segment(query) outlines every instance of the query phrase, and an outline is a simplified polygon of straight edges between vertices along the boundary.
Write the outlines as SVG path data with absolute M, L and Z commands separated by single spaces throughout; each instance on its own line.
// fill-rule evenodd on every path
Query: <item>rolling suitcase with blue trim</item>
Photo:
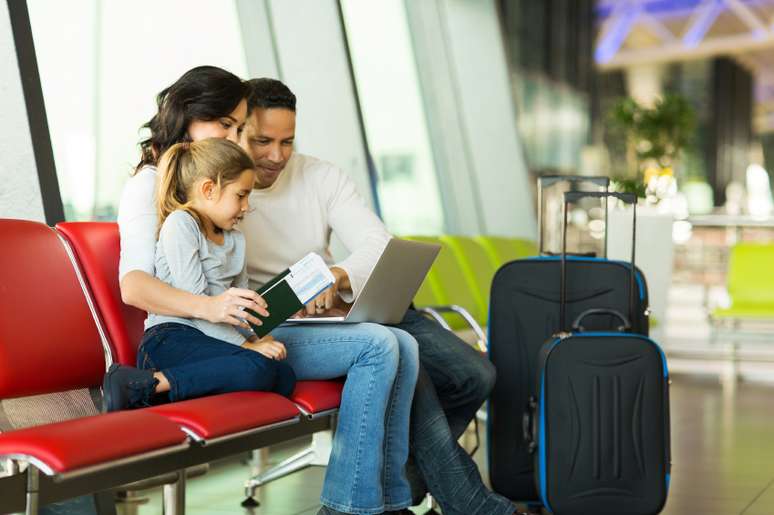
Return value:
M 540 350 L 536 383 L 537 394 L 530 411 L 524 418 L 525 438 L 535 455 L 536 480 L 542 504 L 550 511 L 559 515 L 583 515 L 592 513 L 606 515 L 654 515 L 661 511 L 666 501 L 670 476 L 669 380 L 666 358 L 660 347 L 645 335 L 629 333 L 636 303 L 636 279 L 632 267 L 629 280 L 630 298 L 628 317 L 616 310 L 607 308 L 592 308 L 576 317 L 569 332 L 560 332 L 546 341 Z M 588 317 L 608 313 L 620 322 L 617 331 L 588 331 L 584 326 Z M 567 280 L 570 276 L 563 248 L 561 280 L 560 322 L 566 323 Z M 614 196 L 631 203 L 636 227 L 636 198 L 632 195 L 609 193 L 567 193 L 565 197 L 565 207 L 575 199 L 590 195 Z M 632 243 L 632 264 L 636 254 Z
M 557 255 L 516 260 L 501 266 L 493 279 L 490 298 L 489 335 L 489 356 L 497 371 L 497 380 L 490 399 L 487 423 L 489 477 L 494 490 L 516 502 L 540 503 L 534 477 L 534 461 L 523 435 L 523 415 L 531 398 L 536 396 L 536 375 L 540 348 L 549 337 L 564 328 L 559 319 L 562 257 Z M 626 313 L 630 303 L 629 281 L 632 268 L 631 263 L 592 257 L 566 256 L 565 263 L 567 279 L 565 305 L 567 317 L 571 320 L 590 309 L 605 308 Z M 634 267 L 636 285 L 633 314 L 631 321 L 631 332 L 648 335 L 648 285 L 641 272 Z M 589 330 L 615 330 L 620 324 L 615 316 L 602 312 L 587 315 L 583 323 Z

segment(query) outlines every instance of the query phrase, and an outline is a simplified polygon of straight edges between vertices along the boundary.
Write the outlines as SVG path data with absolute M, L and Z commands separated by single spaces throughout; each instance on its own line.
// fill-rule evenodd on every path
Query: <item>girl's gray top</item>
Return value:
M 248 280 L 245 265 L 245 242 L 243 234 L 237 230 L 224 231 L 224 244 L 219 245 L 207 239 L 191 214 L 182 210 L 177 210 L 169 215 L 161 226 L 155 252 L 155 277 L 176 288 L 200 295 L 217 296 L 231 287 L 247 288 Z M 145 329 L 161 324 L 173 322 L 191 326 L 214 338 L 240 346 L 245 340 L 256 335 L 252 330 L 240 328 L 224 323 L 216 324 L 203 320 L 159 315 L 150 313 L 145 322 Z

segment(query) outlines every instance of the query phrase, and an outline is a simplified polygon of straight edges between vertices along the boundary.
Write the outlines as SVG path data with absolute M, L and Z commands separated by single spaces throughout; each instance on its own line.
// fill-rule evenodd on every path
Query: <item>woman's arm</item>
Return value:
M 228 323 L 234 325 L 241 325 L 240 317 L 260 326 L 262 321 L 240 309 L 240 305 L 268 317 L 265 301 L 253 290 L 237 288 L 232 288 L 217 296 L 198 295 L 173 287 L 143 271 L 135 270 L 126 274 L 122 279 L 120 284 L 123 302 L 148 312 L 162 315 L 202 319 L 214 323 Z

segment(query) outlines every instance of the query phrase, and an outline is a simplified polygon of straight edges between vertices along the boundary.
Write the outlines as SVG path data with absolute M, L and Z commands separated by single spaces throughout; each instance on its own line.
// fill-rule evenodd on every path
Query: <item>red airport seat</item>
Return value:
M 115 361 L 123 365 L 136 366 L 136 352 L 144 331 L 145 312 L 122 302 L 118 278 L 118 262 L 120 253 L 118 227 L 116 223 L 102 222 L 66 222 L 57 224 L 56 229 L 65 236 L 72 247 L 88 284 L 89 288 L 98 308 L 100 316 L 107 332 Z
M 70 243 L 103 321 L 113 355 L 118 356 L 120 363 L 134 365 L 136 352 L 142 336 L 144 318 L 136 315 L 142 311 L 125 306 L 121 299 L 118 278 L 118 267 L 120 251 L 120 239 L 117 224 L 101 222 L 67 222 L 58 224 L 56 228 Z M 274 393 L 262 392 L 239 392 L 185 401 L 181 406 L 167 405 L 151 409 L 158 413 L 168 415 L 196 440 L 207 440 L 215 435 L 223 436 L 231 431 L 242 431 L 249 428 L 255 429 L 279 422 L 278 415 L 287 423 L 298 421 L 298 409 L 288 400 Z
M 127 411 L 87 417 L 22 429 L 0 434 L 0 455 L 25 457 L 48 475 L 62 474 L 123 459 L 166 448 L 185 445 L 187 437 L 179 428 L 164 417 L 146 410 L 140 410 L 136 412 Z
M 233 392 L 154 406 L 141 411 L 148 411 L 159 414 L 177 423 L 196 439 L 206 441 L 260 428 L 274 427 L 291 421 L 295 423 L 298 418 L 298 409 L 284 397 L 274 394 L 266 394 L 262 392 Z
M 291 397 L 292 401 L 297 404 L 304 414 L 310 417 L 319 416 L 338 409 L 340 405 L 343 386 L 343 380 L 317 380 L 313 381 L 298 381 Z
M 43 224 L 29 221 L 0 219 L 0 238 L 4 244 L 0 257 L 0 399 L 10 399 L 99 387 L 105 370 L 105 342 L 101 336 L 84 289 L 62 242 L 55 231 Z M 0 433 L 0 457 L 32 464 L 24 474 L 37 477 L 39 473 L 58 476 L 63 481 L 62 474 L 85 474 L 87 470 L 108 469 L 130 459 L 137 463 L 146 455 L 176 455 L 189 447 L 186 437 L 172 421 L 152 412 L 138 412 L 91 416 Z M 72 490 L 60 491 L 58 495 L 80 495 L 85 484 L 81 483 Z M 123 477 L 142 479 L 143 471 L 138 468 Z M 36 503 L 36 491 L 28 492 L 29 503 Z M 15 502 L 19 499 L 1 499 L 0 503 Z

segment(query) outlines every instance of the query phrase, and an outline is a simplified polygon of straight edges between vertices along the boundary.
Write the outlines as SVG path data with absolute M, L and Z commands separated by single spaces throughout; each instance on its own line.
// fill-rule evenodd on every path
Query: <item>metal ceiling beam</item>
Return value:
M 619 50 L 621 46 L 628 36 L 641 10 L 639 5 L 627 0 L 619 4 L 603 28 L 602 34 L 597 43 L 595 51 L 595 58 L 597 62 L 605 62 L 613 58 Z
M 658 19 L 643 9 L 640 13 L 639 18 L 640 22 L 644 25 L 663 42 L 668 43 L 676 42 L 677 39 L 673 33 Z
M 733 56 L 745 53 L 774 47 L 774 34 L 769 32 L 762 36 L 756 36 L 749 33 L 738 35 L 706 39 L 698 45 L 690 47 L 681 42 L 634 50 L 619 51 L 608 62 L 598 62 L 599 68 L 606 70 L 619 69 L 641 64 L 662 63 L 708 58 L 722 55 Z
M 694 47 L 698 45 L 712 26 L 719 15 L 725 9 L 722 0 L 705 0 L 702 4 L 696 8 L 689 21 L 688 28 L 682 38 L 684 44 L 689 47 Z
M 725 2 L 728 6 L 730 10 L 734 12 L 738 18 L 744 22 L 750 29 L 759 33 L 762 35 L 770 31 L 770 30 L 751 9 L 740 0 L 725 0 Z

